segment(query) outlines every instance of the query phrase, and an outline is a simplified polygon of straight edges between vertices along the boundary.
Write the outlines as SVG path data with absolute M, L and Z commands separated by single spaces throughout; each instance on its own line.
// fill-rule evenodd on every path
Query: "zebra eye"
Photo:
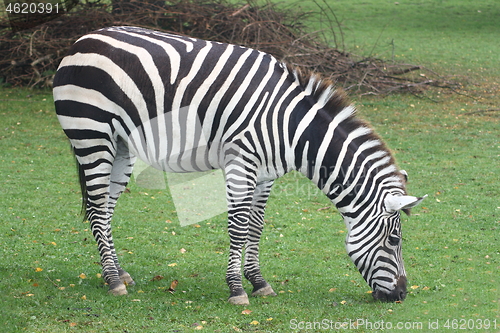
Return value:
M 400 238 L 394 235 L 391 235 L 388 237 L 388 241 L 391 246 L 395 246 L 399 245 L 400 239 Z

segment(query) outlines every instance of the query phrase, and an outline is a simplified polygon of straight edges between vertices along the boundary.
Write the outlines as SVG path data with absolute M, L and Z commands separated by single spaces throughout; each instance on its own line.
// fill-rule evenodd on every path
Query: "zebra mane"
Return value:
M 333 119 L 348 107 L 351 107 L 353 111 L 350 116 L 345 119 L 342 123 L 342 127 L 346 132 L 350 133 L 355 130 L 361 128 L 365 128 L 369 130 L 364 139 L 367 141 L 375 140 L 379 142 L 377 149 L 381 151 L 385 151 L 390 158 L 389 164 L 396 166 L 396 170 L 399 170 L 392 152 L 370 124 L 356 115 L 356 109 L 343 89 L 335 87 L 334 82 L 329 79 L 326 79 L 315 73 L 305 72 L 297 68 L 288 66 L 289 71 L 293 73 L 300 86 L 304 88 L 305 93 L 310 96 L 321 105 L 323 110 Z M 405 186 L 406 182 L 404 175 L 395 170 L 393 176 L 400 178 L 403 185 L 403 189 L 406 194 Z M 404 211 L 408 216 L 411 211 L 405 209 Z
M 300 86 L 304 88 L 306 94 L 310 96 L 315 100 L 322 104 L 324 109 L 330 116 L 334 117 L 347 107 L 352 104 L 347 95 L 343 89 L 335 87 L 335 84 L 330 79 L 326 79 L 315 73 L 307 72 L 303 71 L 298 68 L 288 68 L 294 75 Z M 352 116 L 353 118 L 355 113 L 354 111 Z

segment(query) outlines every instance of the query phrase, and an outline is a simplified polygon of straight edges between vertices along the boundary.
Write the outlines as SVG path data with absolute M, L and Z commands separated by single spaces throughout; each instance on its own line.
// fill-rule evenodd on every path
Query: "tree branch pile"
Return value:
M 74 7 L 70 12 L 30 29 L 14 32 L 6 18 L 0 20 L 0 82 L 18 86 L 50 86 L 58 64 L 71 45 L 81 36 L 94 30 L 108 26 L 123 25 L 137 26 L 204 39 L 246 46 L 272 54 L 278 59 L 306 70 L 320 73 L 345 89 L 356 93 L 367 94 L 387 94 L 404 91 L 419 93 L 429 86 L 454 88 L 455 84 L 420 66 L 394 63 L 370 57 L 362 58 L 344 51 L 342 28 L 331 9 L 318 3 L 318 12 L 299 12 L 290 8 L 285 8 L 269 2 L 259 5 L 253 0 L 238 4 L 228 0 L 183 0 L 169 1 L 145 0 L 113 0 L 111 4 L 87 1 Z M 308 29 L 309 22 L 318 22 L 326 28 L 315 32 Z

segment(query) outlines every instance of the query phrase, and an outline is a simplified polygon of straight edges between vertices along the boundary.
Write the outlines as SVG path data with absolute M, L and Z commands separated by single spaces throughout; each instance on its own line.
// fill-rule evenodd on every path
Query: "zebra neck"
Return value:
M 332 118 L 331 114 L 318 110 L 306 128 L 302 131 L 294 147 L 296 168 L 320 188 L 331 200 L 341 212 L 347 214 L 356 210 L 360 205 L 364 205 L 379 192 L 384 189 L 402 186 L 400 177 L 395 174 L 397 170 L 390 152 L 381 141 L 366 124 L 353 116 L 355 110 L 353 106 L 348 106 Z M 300 132 L 300 122 L 295 133 Z
M 305 105 L 307 110 L 297 110 L 294 115 L 295 121 L 291 122 L 293 137 L 291 144 L 291 148 L 294 153 L 294 159 L 295 168 L 311 180 L 322 190 L 328 195 L 330 188 L 333 184 L 338 183 L 338 179 L 346 170 L 347 156 L 353 156 L 355 148 L 351 144 L 355 138 L 372 132 L 369 128 L 360 125 L 350 131 L 346 127 L 346 120 L 351 119 L 355 112 L 355 108 L 351 105 L 344 108 L 339 112 L 333 116 L 323 109 L 323 105 L 317 103 L 310 106 Z

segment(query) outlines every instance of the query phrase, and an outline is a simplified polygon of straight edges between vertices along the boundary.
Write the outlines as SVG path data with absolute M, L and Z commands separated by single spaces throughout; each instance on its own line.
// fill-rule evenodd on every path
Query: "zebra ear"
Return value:
M 400 170 L 400 172 L 404 177 L 406 182 L 408 182 L 408 172 L 407 174 L 406 170 Z
M 411 196 L 400 196 L 388 195 L 384 202 L 386 208 L 389 212 L 393 212 L 401 210 L 408 210 L 416 206 L 422 202 L 427 196 L 427 195 L 419 198 Z

